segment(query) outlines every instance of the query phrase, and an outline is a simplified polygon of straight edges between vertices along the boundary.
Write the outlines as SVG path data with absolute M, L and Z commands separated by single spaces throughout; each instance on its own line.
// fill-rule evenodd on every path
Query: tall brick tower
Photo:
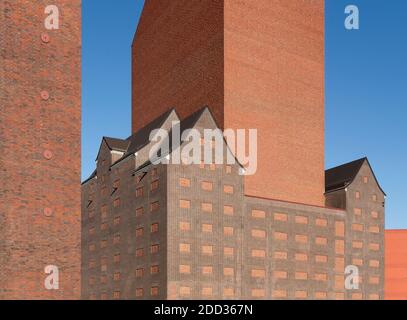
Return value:
M 252 0 L 248 1 L 232 0 L 147 0 L 133 44 L 133 133 L 170 108 L 175 107 L 183 119 L 206 104 L 210 107 L 220 127 L 227 128 L 258 128 L 258 169 L 256 175 L 245 178 L 245 193 L 249 195 L 323 206 L 324 180 L 324 0 Z
M 13 0 L 8 1 L 2 0 L 0 4 L 0 151 L 0 299 L 80 299 L 80 157 L 81 99 L 81 0 Z

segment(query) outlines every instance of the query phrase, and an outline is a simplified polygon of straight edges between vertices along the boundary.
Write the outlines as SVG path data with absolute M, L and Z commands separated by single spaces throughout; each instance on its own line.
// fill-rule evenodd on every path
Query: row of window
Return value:
M 305 299 L 309 298 L 322 299 L 327 299 L 328 293 L 324 291 L 317 291 L 312 294 L 305 290 L 296 290 L 294 293 L 294 297 L 298 299 Z M 250 291 L 252 298 L 266 298 L 266 290 L 263 288 L 255 288 Z M 272 290 L 272 298 L 288 298 L 288 292 L 284 288 L 279 290 Z M 180 286 L 178 290 L 179 296 L 184 297 L 191 296 L 192 288 L 188 286 Z M 214 292 L 213 287 L 203 287 L 201 290 L 201 295 L 209 297 L 213 296 Z M 233 297 L 235 294 L 234 288 L 223 288 L 223 297 Z M 150 296 L 154 297 L 158 296 L 159 292 L 158 286 L 154 286 L 150 288 Z M 361 293 L 351 293 L 351 299 L 356 300 L 361 300 L 365 296 Z M 136 297 L 141 298 L 145 296 L 144 288 L 136 288 Z M 379 300 L 380 294 L 372 293 L 367 295 L 368 299 L 373 300 Z M 345 294 L 342 292 L 335 292 L 335 299 L 340 300 L 345 299 Z M 121 299 L 121 291 L 113 291 L 113 299 Z M 101 300 L 106 300 L 110 298 L 107 293 L 102 293 L 100 296 Z M 90 300 L 96 300 L 97 298 L 95 294 L 90 294 Z
M 355 191 L 355 199 L 359 199 L 358 200 L 362 198 L 362 195 L 360 191 Z M 378 200 L 378 198 L 376 194 L 372 194 L 374 195 L 371 195 L 371 199 L 373 202 L 377 202 Z
M 354 208 L 354 215 L 357 216 L 362 216 L 363 212 L 364 211 L 360 208 Z M 370 214 L 371 218 L 376 219 L 380 218 L 379 217 L 379 213 L 376 211 L 371 211 Z
M 201 189 L 205 191 L 213 191 L 213 183 L 209 181 L 202 181 L 201 184 Z M 179 181 L 179 185 L 182 187 L 188 188 L 191 187 L 191 179 L 187 178 L 180 178 Z M 224 193 L 229 194 L 233 194 L 234 192 L 234 186 L 230 185 L 224 185 L 223 188 Z

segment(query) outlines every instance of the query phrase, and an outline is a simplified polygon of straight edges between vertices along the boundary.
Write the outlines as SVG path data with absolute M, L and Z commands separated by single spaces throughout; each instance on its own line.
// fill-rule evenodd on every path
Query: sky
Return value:
M 407 0 L 326 0 L 325 59 L 325 85 L 326 117 L 325 156 L 327 168 L 367 156 L 380 183 L 387 195 L 386 204 L 386 229 L 407 228 L 406 191 L 407 172 L 406 168 L 407 154 Z M 103 136 L 127 138 L 131 131 L 131 45 L 145 0 L 82 0 L 82 106 L 83 110 L 82 125 L 82 179 L 88 177 L 94 169 L 96 156 Z M 360 18 L 360 30 L 348 30 L 344 27 L 345 7 L 350 4 L 358 6 Z

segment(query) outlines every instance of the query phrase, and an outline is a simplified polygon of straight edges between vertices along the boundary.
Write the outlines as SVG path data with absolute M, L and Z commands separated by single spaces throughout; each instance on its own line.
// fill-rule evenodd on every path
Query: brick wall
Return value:
M 0 75 L 0 160 L 1 172 L 0 203 L 2 216 L 0 222 L 0 299 L 80 299 L 80 169 L 81 87 L 81 0 L 34 1 L 24 0 L 0 1 L 0 52 L 1 56 Z M 44 267 L 52 264 L 59 268 L 59 290 L 46 290 L 44 286 Z M 44 24 L 46 5 L 57 5 L 60 12 L 60 25 L 58 30 L 46 30 Z
M 258 169 L 256 175 L 245 179 L 245 194 L 323 206 L 324 180 L 324 1 L 271 0 L 247 1 L 225 0 L 187 0 L 171 1 L 151 0 L 146 3 L 133 44 L 133 133 L 169 108 L 176 107 L 182 119 L 206 104 L 210 107 L 220 128 L 258 128 Z

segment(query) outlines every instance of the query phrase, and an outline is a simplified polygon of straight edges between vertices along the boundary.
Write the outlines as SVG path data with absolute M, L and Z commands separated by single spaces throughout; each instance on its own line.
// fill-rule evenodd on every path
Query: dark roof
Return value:
M 172 108 L 148 124 L 126 139 L 129 144 L 127 151 L 124 157 L 135 153 L 150 142 L 150 134 L 153 130 L 161 128 L 164 123 L 171 113 L 176 109 Z
M 81 183 L 82 185 L 86 183 L 91 180 L 97 176 L 97 170 L 94 170 L 92 174 L 85 180 Z
M 115 150 L 123 152 L 126 152 L 128 148 L 129 142 L 126 140 L 119 139 L 115 138 L 108 137 L 104 137 L 104 141 L 105 140 L 107 145 L 110 150 Z
M 350 185 L 353 182 L 365 161 L 367 162 L 371 169 L 376 182 L 383 194 L 385 194 L 383 190 L 380 186 L 377 180 L 371 167 L 367 157 L 365 157 L 360 159 L 329 169 L 325 171 L 325 191 L 327 192 L 339 190 L 343 189 Z

